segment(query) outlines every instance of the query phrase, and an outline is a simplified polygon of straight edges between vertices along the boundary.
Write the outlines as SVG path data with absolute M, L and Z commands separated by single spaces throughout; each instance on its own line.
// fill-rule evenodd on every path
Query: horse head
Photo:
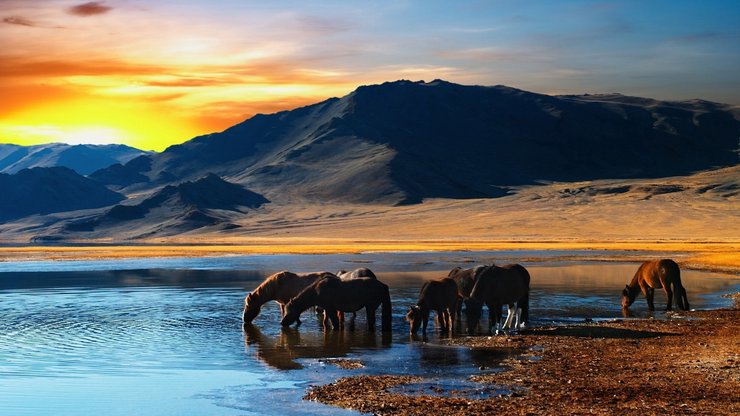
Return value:
M 289 326 L 293 324 L 293 323 L 297 321 L 302 311 L 295 304 L 291 299 L 285 306 L 285 314 L 281 321 L 281 326 Z
M 635 301 L 637 293 L 637 291 L 632 291 L 628 285 L 623 289 L 622 294 L 622 298 L 621 305 L 623 309 L 625 309 L 629 307 Z
M 243 314 L 243 321 L 246 323 L 251 323 L 255 317 L 259 314 L 262 305 L 258 305 L 254 293 L 249 293 L 245 299 L 245 302 Z
M 464 300 L 466 307 L 467 325 L 468 333 L 472 335 L 475 331 L 481 318 L 483 302 L 480 301 L 472 297 L 470 297 Z
M 406 315 L 406 319 L 410 324 L 410 332 L 412 335 L 417 333 L 421 325 L 422 321 L 421 310 L 419 306 L 415 305 L 410 307 Z

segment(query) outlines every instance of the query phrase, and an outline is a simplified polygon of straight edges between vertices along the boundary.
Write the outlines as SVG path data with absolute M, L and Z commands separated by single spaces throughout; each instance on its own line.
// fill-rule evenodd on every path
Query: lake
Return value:
M 468 386 L 467 375 L 500 370 L 497 364 L 508 352 L 475 350 L 438 345 L 439 334 L 432 332 L 427 343 L 409 339 L 405 311 L 415 301 L 423 279 L 442 277 L 454 266 L 470 267 L 482 263 L 503 263 L 536 256 L 557 256 L 570 253 L 500 252 L 482 253 L 452 252 L 448 253 L 399 253 L 389 254 L 238 256 L 213 258 L 50 262 L 0 262 L 0 413 L 11 415 L 68 415 L 91 414 L 124 415 L 165 415 L 352 414 L 348 411 L 301 400 L 308 386 L 332 382 L 339 377 L 360 374 L 416 374 L 425 377 L 425 382 L 418 386 L 466 386 L 481 397 L 499 392 Z M 273 303 L 266 305 L 251 327 L 242 328 L 241 315 L 244 296 L 270 274 L 283 269 L 301 271 L 350 269 L 369 266 L 390 287 L 393 304 L 393 334 L 387 338 L 365 331 L 364 311 L 358 314 L 358 330 L 323 333 L 312 311 L 305 312 L 302 326 L 284 329 L 279 326 L 279 308 Z M 524 262 L 532 277 L 531 326 L 621 318 L 620 291 L 637 269 L 638 263 L 570 262 Z M 727 307 L 730 301 L 718 295 L 740 290 L 736 277 L 721 274 L 683 270 L 682 279 L 693 309 Z M 340 369 L 331 363 L 330 358 L 359 359 L 366 367 L 355 370 Z M 642 295 L 631 308 L 639 318 L 649 315 Z M 665 294 L 656 292 L 656 306 L 665 304 Z M 662 320 L 666 315 L 658 311 L 653 316 Z

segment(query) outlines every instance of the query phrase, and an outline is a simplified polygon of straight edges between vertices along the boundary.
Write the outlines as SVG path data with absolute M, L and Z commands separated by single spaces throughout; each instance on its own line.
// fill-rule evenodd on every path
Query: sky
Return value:
M 92 2 L 57 0 L 0 0 L 0 143 L 33 144 L 53 142 L 106 144 L 119 143 L 156 151 L 199 135 L 222 130 L 254 115 L 290 109 L 349 93 L 358 86 L 402 79 L 431 81 L 438 78 L 463 84 L 504 85 L 547 94 L 612 92 L 672 100 L 699 98 L 740 105 L 740 1 L 687 1 L 683 0 L 619 1 L 305 1 L 188 0 L 172 1 L 109 0 Z

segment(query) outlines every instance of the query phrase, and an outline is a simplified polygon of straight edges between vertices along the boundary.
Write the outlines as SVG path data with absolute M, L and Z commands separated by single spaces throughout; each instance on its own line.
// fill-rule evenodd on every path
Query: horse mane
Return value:
M 307 309 L 312 306 L 316 306 L 316 299 L 318 295 L 316 288 L 317 285 L 329 279 L 339 279 L 333 276 L 325 276 L 321 277 L 313 283 L 308 286 L 302 290 L 300 293 L 290 300 L 289 304 L 296 308 L 301 312 L 305 311 Z
M 276 300 L 276 292 L 279 279 L 286 277 L 289 271 L 280 271 L 268 277 L 251 293 L 251 298 L 258 302 L 262 305 L 271 300 Z

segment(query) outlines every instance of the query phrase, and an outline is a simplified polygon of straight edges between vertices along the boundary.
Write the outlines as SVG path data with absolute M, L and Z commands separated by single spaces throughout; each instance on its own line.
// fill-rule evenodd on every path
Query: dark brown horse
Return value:
M 665 290 L 667 297 L 667 305 L 666 310 L 671 311 L 675 292 L 676 302 L 680 309 L 685 310 L 689 310 L 690 306 L 687 298 L 686 291 L 683 287 L 681 282 L 679 265 L 674 261 L 669 259 L 660 260 L 646 261 L 639 267 L 632 280 L 622 291 L 622 305 L 623 309 L 627 309 L 634 301 L 641 290 L 644 295 L 650 311 L 654 311 L 654 290 L 662 288 Z
M 373 279 L 377 280 L 376 275 L 368 268 L 359 268 L 350 272 L 345 270 L 339 270 L 336 275 L 338 277 L 343 280 L 349 280 L 365 278 Z M 352 317 L 350 321 L 350 329 L 354 329 L 355 325 L 356 316 L 356 312 L 352 312 Z M 344 312 L 337 312 L 340 320 L 340 325 L 344 325 Z
M 486 266 L 477 266 L 469 269 L 463 269 L 460 267 L 453 268 L 449 273 L 447 277 L 453 279 L 457 283 L 459 292 L 462 297 L 457 303 L 456 310 L 459 317 L 462 311 L 463 300 L 469 297 L 475 283 L 477 276 Z
M 267 278 L 252 292 L 246 295 L 243 314 L 243 319 L 245 323 L 251 323 L 261 310 L 262 305 L 273 300 L 279 303 L 281 310 L 281 317 L 285 315 L 284 306 L 295 296 L 308 286 L 323 277 L 336 277 L 328 272 L 319 272 L 299 275 L 288 271 L 282 271 L 272 275 Z
M 342 280 L 336 277 L 328 277 L 319 280 L 307 287 L 291 300 L 285 307 L 285 315 L 281 321 L 282 326 L 290 325 L 297 320 L 301 312 L 312 306 L 320 306 L 325 310 L 324 317 L 324 328 L 328 330 L 330 322 L 334 329 L 340 329 L 339 320 L 336 312 L 354 312 L 365 307 L 369 331 L 373 331 L 375 326 L 375 313 L 378 307 L 382 305 L 382 316 L 381 323 L 382 331 L 386 332 L 391 330 L 392 315 L 391 304 L 388 286 L 377 280 L 367 278 L 347 280 Z
M 416 334 L 421 326 L 423 335 L 426 336 L 428 320 L 432 310 L 436 311 L 437 319 L 442 333 L 448 332 L 453 333 L 453 326 L 457 309 L 457 305 L 460 298 L 457 282 L 450 278 L 444 278 L 440 280 L 432 280 L 425 282 L 421 289 L 417 304 L 409 309 L 406 318 L 410 323 L 410 332 L 412 335 Z
M 500 266 L 493 265 L 489 266 L 482 270 L 477 278 L 467 302 L 466 300 L 468 332 L 473 333 L 477 327 L 482 313 L 482 307 L 484 303 L 489 307 L 489 324 L 488 333 L 491 333 L 494 322 L 497 327 L 497 334 L 501 328 L 502 306 L 507 305 L 509 309 L 507 318 L 503 326 L 504 330 L 510 328 L 515 318 L 514 329 L 523 328 L 528 321 L 530 276 L 528 272 L 523 266 L 516 264 Z

